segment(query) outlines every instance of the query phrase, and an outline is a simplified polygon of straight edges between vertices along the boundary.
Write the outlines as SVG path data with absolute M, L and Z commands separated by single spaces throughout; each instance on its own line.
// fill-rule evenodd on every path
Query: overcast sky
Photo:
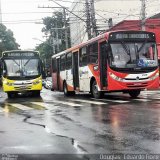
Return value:
M 38 6 L 42 7 L 43 6 L 48 6 L 52 7 L 53 6 L 57 6 L 53 2 L 46 0 L 1 0 L 2 19 L 2 23 L 4 23 L 7 27 L 7 28 L 12 30 L 16 39 L 17 43 L 20 44 L 20 48 L 23 49 L 31 49 L 35 47 L 36 45 L 41 43 L 40 39 L 41 40 L 44 41 L 45 39 L 41 31 L 42 27 L 43 27 L 42 20 L 43 17 L 52 16 L 53 9 L 38 8 Z M 71 5 L 71 3 L 65 3 L 65 5 Z M 36 39 L 34 38 L 39 39 L 39 40 L 34 40 Z
M 2 23 L 4 23 L 7 27 L 7 28 L 12 30 L 16 39 L 17 43 L 19 43 L 22 50 L 23 49 L 30 49 L 35 48 L 36 44 L 40 44 L 42 42 L 40 40 L 45 41 L 45 39 L 41 31 L 42 27 L 43 27 L 42 20 L 43 17 L 52 16 L 53 9 L 50 9 L 38 8 L 39 5 L 41 7 L 44 6 L 56 7 L 55 3 L 52 2 L 48 0 L 1 0 L 2 19 Z M 160 0 L 147 0 L 147 12 L 151 15 L 155 13 L 159 12 Z M 123 7 L 120 5 L 122 5 L 121 1 L 130 1 L 130 5 L 124 5 L 128 8 L 133 6 L 135 2 L 133 1 L 141 1 L 139 0 L 105 0 L 108 1 L 117 1 L 117 5 L 115 6 Z M 61 4 L 69 7 L 72 4 L 66 1 L 73 1 L 71 0 L 61 0 L 66 2 L 60 2 Z M 110 8 L 112 6 L 106 6 L 106 10 Z M 35 40 L 34 38 L 39 39 L 39 40 Z M 115 11 L 114 7 L 112 11 Z M 135 9 L 136 10 L 137 6 Z

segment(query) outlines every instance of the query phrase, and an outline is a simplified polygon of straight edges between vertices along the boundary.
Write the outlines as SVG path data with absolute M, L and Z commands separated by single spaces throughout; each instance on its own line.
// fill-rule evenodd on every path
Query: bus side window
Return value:
M 64 71 L 66 67 L 65 64 L 65 62 L 66 56 L 64 55 L 60 57 L 60 71 Z
M 56 72 L 57 70 L 57 66 L 56 61 L 57 63 L 56 59 L 57 58 L 53 59 L 52 60 L 52 72 Z
M 66 56 L 66 70 L 68 70 L 72 68 L 72 53 L 68 53 Z
M 84 47 L 80 49 L 79 54 L 79 61 L 80 67 L 87 65 L 88 61 L 88 58 L 87 51 L 86 47 Z
M 90 63 L 97 63 L 98 61 L 98 42 L 91 44 L 88 46 L 89 62 Z

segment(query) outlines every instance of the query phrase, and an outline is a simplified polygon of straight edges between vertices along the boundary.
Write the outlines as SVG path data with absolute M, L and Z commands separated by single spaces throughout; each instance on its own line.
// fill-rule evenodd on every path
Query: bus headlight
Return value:
M 43 81 L 41 80 L 36 80 L 38 81 L 34 81 L 33 84 L 34 85 L 36 85 L 40 83 L 41 82 Z
M 149 78 L 149 80 L 153 80 L 157 78 L 158 76 L 159 78 L 159 73 L 157 72 L 154 76 Z
M 14 86 L 12 85 L 15 84 L 7 81 L 2 82 L 6 85 L 10 86 Z
M 117 81 L 123 82 L 123 78 L 118 77 L 114 74 L 110 72 L 111 73 L 109 73 L 111 78 Z

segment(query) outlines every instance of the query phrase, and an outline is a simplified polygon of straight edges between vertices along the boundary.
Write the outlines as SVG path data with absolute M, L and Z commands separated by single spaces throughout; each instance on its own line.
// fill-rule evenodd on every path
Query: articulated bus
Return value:
M 84 43 L 83 43 L 52 56 L 52 81 L 53 83 L 52 90 L 56 90 L 63 91 L 65 95 L 71 95 L 76 93 L 74 92 L 90 92 L 94 98 L 99 98 L 106 92 L 113 92 L 117 91 L 129 94 L 132 98 L 136 98 L 142 90 L 147 89 L 157 89 L 159 86 L 159 76 L 158 57 L 155 36 L 155 34 L 151 32 L 141 31 L 114 31 L 110 32 L 107 32 L 103 34 Z
M 2 73 L 2 85 L 3 91 L 7 93 L 9 98 L 13 98 L 14 97 L 19 93 L 26 93 L 30 92 L 32 95 L 36 96 L 40 96 L 40 92 L 42 89 L 42 74 L 44 70 L 42 63 L 42 61 L 40 59 L 39 53 L 34 51 L 26 51 L 18 50 L 15 50 L 11 51 L 7 51 L 2 53 L 1 61 Z

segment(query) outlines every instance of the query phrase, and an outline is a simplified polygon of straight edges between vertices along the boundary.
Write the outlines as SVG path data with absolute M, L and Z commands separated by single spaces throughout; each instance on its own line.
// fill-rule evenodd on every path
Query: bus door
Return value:
M 56 63 L 57 67 L 56 65 L 57 71 L 57 90 L 60 90 L 60 58 L 57 58 L 56 61 L 57 61 Z
M 106 42 L 106 41 L 99 44 L 100 48 L 100 55 L 99 53 L 100 61 L 99 60 L 100 63 L 100 76 L 101 88 L 102 90 L 107 87 L 107 51 L 106 46 Z
M 78 51 L 74 52 L 73 53 L 73 67 L 72 65 L 73 69 L 73 81 L 75 91 L 77 89 L 79 89 L 79 66 L 78 55 Z

